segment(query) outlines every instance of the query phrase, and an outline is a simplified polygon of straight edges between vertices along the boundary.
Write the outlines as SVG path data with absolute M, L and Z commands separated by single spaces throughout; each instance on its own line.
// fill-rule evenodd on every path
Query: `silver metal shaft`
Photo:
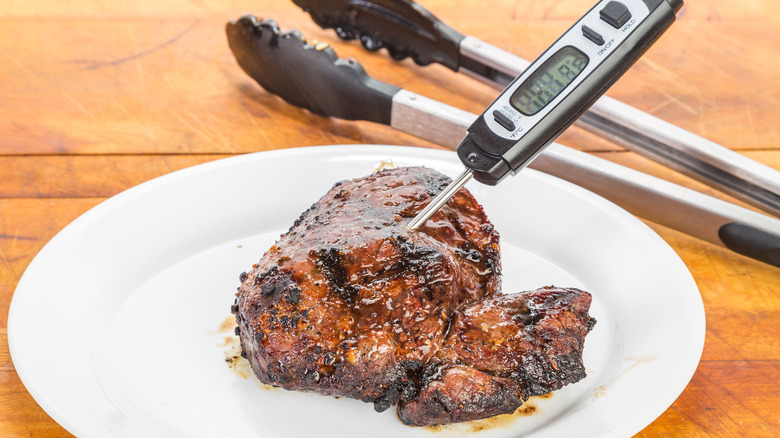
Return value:
M 436 212 L 451 199 L 454 194 L 464 186 L 473 176 L 471 169 L 466 169 L 441 192 L 422 210 L 412 219 L 407 226 L 408 229 L 412 231 L 416 230 L 421 226 Z

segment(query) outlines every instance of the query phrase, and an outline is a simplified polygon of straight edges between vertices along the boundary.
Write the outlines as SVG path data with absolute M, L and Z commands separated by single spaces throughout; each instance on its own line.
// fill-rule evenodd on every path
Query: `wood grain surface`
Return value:
M 0 3 L 0 305 L 0 437 L 71 437 L 39 407 L 17 376 L 7 345 L 7 312 L 18 280 L 38 251 L 65 225 L 103 200 L 144 181 L 186 167 L 243 153 L 326 144 L 393 144 L 432 148 L 437 146 L 376 124 L 325 119 L 291 106 L 261 89 L 237 67 L 225 40 L 224 23 L 247 13 L 277 20 L 283 29 L 300 29 L 309 39 L 330 43 L 341 57 L 356 57 L 373 77 L 473 112 L 480 112 L 498 92 L 439 66 L 419 67 L 409 60 L 394 62 L 383 52 L 366 52 L 355 42 L 342 42 L 330 31 L 321 30 L 289 0 L 139 0 L 123 2 L 96 0 L 7 0 Z M 780 3 L 775 0 L 689 0 L 675 25 L 607 94 L 780 170 Z M 780 270 L 656 224 L 648 223 L 680 256 L 700 287 L 707 315 L 707 335 L 701 362 L 690 384 L 668 410 L 638 434 L 642 437 L 765 437 L 780 436 Z M 592 4 L 592 0 L 496 0 L 491 2 L 427 0 L 419 2 L 454 28 L 532 60 Z M 575 127 L 560 137 L 562 143 L 733 202 L 739 202 Z

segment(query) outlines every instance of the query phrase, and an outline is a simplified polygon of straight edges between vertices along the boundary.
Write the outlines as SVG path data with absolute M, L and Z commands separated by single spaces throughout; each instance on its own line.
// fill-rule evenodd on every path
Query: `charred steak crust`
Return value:
M 263 382 L 289 389 L 345 396 L 373 403 L 380 411 L 416 394 L 419 379 L 415 377 L 437 352 L 451 318 L 459 307 L 493 295 L 499 287 L 500 275 L 498 235 L 473 197 L 464 189 L 419 232 L 409 233 L 405 224 L 450 182 L 446 176 L 426 168 L 406 168 L 382 171 L 364 178 L 337 183 L 328 193 L 304 213 L 249 272 L 243 275 L 235 306 L 242 347 L 257 377 Z
M 466 307 L 455 317 L 442 346 L 427 367 L 419 395 L 411 401 L 400 401 L 399 416 L 406 425 L 431 425 L 472 420 L 515 411 L 528 397 L 548 393 L 586 377 L 582 357 L 584 338 L 596 322 L 588 313 L 592 297 L 586 292 L 572 288 L 548 287 L 509 295 L 498 295 Z
M 547 392 L 584 377 L 581 359 L 583 338 L 594 322 L 587 315 L 591 295 L 581 291 L 550 289 L 523 297 L 500 294 L 499 237 L 482 208 L 466 189 L 460 191 L 417 232 L 408 232 L 406 223 L 451 181 L 445 176 L 428 168 L 412 167 L 380 171 L 369 176 L 339 183 L 300 216 L 249 272 L 240 274 L 241 283 L 232 310 L 235 314 L 243 353 L 260 382 L 288 389 L 354 398 L 373 403 L 378 412 L 399 404 L 399 415 L 405 423 L 420 425 L 464 421 L 512 411 L 531 395 Z

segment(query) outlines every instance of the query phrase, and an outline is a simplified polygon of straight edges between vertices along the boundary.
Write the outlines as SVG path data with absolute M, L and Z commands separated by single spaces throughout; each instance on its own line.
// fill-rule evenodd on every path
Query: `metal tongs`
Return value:
M 226 30 L 230 47 L 242 69 L 265 89 L 292 104 L 309 110 L 317 115 L 352 120 L 366 120 L 383 124 L 452 149 L 456 147 L 476 115 L 377 80 L 368 76 L 362 66 L 354 59 L 339 59 L 333 48 L 324 43 L 312 45 L 297 31 L 282 32 L 275 21 L 246 16 L 227 24 Z M 579 185 L 612 201 L 634 214 L 780 268 L 780 221 L 776 219 L 706 195 L 565 146 L 553 143 L 529 167 Z
M 368 50 L 387 49 L 392 58 L 398 60 L 410 57 L 419 65 L 438 63 L 502 90 L 529 65 L 529 61 L 473 37 L 464 35 L 446 24 L 412 0 L 329 0 L 292 0 L 310 15 L 320 27 L 335 29 L 339 37 L 346 40 L 358 38 Z M 575 123 L 585 129 L 733 196 L 780 218 L 780 172 L 715 143 L 604 95 Z

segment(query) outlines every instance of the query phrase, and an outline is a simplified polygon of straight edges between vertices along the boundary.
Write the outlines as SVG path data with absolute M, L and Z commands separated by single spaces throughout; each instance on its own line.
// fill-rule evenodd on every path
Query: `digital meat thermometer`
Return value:
M 433 199 L 407 226 L 411 231 L 419 228 L 472 178 L 484 184 L 496 185 L 508 175 L 517 173 L 535 158 L 599 98 L 650 46 L 674 22 L 683 0 L 602 0 L 593 7 L 523 72 L 518 76 L 467 130 L 467 134 L 457 148 L 457 154 L 467 169 Z

